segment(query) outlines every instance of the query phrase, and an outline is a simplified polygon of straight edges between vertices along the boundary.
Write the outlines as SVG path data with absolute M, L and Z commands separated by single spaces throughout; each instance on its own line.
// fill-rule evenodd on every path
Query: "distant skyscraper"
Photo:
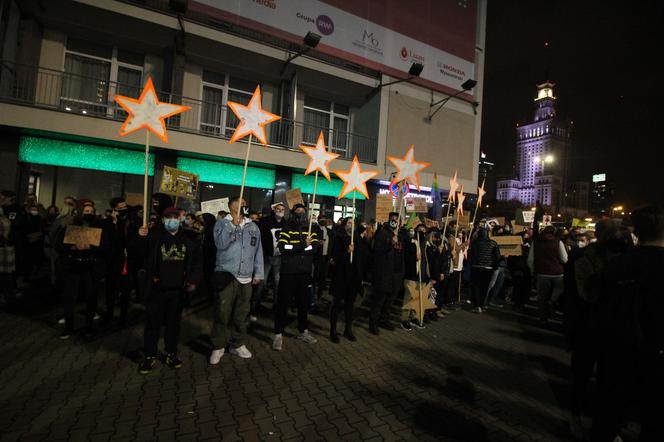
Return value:
M 564 190 L 567 186 L 567 176 L 569 171 L 568 154 L 571 148 L 571 128 L 568 123 L 557 118 L 553 91 L 554 83 L 546 82 L 537 86 L 538 93 L 534 101 L 535 107 L 534 117 L 532 122 L 516 128 L 517 134 L 517 144 L 516 171 L 518 176 L 513 179 L 497 181 L 497 200 L 504 200 L 515 199 L 528 206 L 533 206 L 538 202 L 544 205 L 551 206 L 556 210 L 564 206 Z
M 612 205 L 614 204 L 614 188 L 611 182 L 607 180 L 607 175 L 604 173 L 593 174 L 592 193 L 590 203 L 590 210 L 595 215 L 610 214 Z
M 589 210 L 590 184 L 586 181 L 575 181 L 569 183 L 567 194 L 566 206 L 587 212 Z

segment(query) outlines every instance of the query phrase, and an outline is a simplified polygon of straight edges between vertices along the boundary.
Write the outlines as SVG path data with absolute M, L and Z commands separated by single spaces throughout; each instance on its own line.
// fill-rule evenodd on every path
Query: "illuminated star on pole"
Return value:
M 449 180 L 450 188 L 448 197 L 448 201 L 453 202 L 455 201 L 456 193 L 456 191 L 459 187 L 459 183 L 457 177 L 457 171 L 455 170 L 454 176 Z
M 431 164 L 424 162 L 416 162 L 414 158 L 414 145 L 411 145 L 404 158 L 399 158 L 388 156 L 387 159 L 393 163 L 397 169 L 397 173 L 393 181 L 394 182 L 398 182 L 404 180 L 413 184 L 417 187 L 418 191 L 420 190 L 419 179 L 419 172 L 429 166 Z
M 484 190 L 485 180 L 483 180 L 482 186 L 478 188 L 478 197 L 477 204 L 479 208 L 481 206 L 483 197 L 486 193 L 485 188 Z
M 332 171 L 344 181 L 344 186 L 341 191 L 338 198 L 341 199 L 350 192 L 355 190 L 361 193 L 368 199 L 369 197 L 365 182 L 378 174 L 378 171 L 362 171 L 358 160 L 357 155 L 355 155 L 351 167 L 347 172 L 341 171 Z
M 328 168 L 328 163 L 340 156 L 332 152 L 328 152 L 324 140 L 323 132 L 321 130 L 315 147 L 311 147 L 303 145 L 298 146 L 310 157 L 310 161 L 306 170 L 305 175 L 315 171 L 320 171 L 329 182 L 331 180 Z
M 266 136 L 264 128 L 267 124 L 280 119 L 281 117 L 266 111 L 262 109 L 260 86 L 257 86 L 247 107 L 238 103 L 228 101 L 228 105 L 240 121 L 240 122 L 229 142 L 232 143 L 250 134 L 257 138 L 263 145 L 267 145 Z
M 114 100 L 129 114 L 120 129 L 120 135 L 125 136 L 138 130 L 144 128 L 152 132 L 166 143 L 168 143 L 165 119 L 173 115 L 192 109 L 186 106 L 168 103 L 159 101 L 151 78 L 148 78 L 145 86 L 139 98 L 135 99 L 129 97 L 117 95 Z
M 460 216 L 463 216 L 463 204 L 465 200 L 466 196 L 464 193 L 464 189 L 462 185 L 460 190 L 462 191 L 458 192 L 457 199 L 458 203 L 457 210 Z

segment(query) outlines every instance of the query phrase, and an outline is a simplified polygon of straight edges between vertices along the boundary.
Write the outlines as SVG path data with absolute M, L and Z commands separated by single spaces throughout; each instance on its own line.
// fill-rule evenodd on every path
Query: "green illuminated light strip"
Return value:
M 241 186 L 243 173 L 243 165 L 227 163 L 198 159 L 183 157 L 178 157 L 177 164 L 178 169 L 199 175 L 199 181 L 215 183 Z M 248 167 L 245 186 L 255 188 L 274 189 L 276 171 L 273 169 L 268 169 L 256 167 Z
M 320 173 L 316 189 L 317 195 L 330 196 L 337 198 L 343 187 L 343 181 L 334 178 L 328 182 Z M 302 193 L 313 194 L 315 175 L 313 174 L 306 175 L 293 173 L 291 179 L 291 188 L 300 188 Z M 361 193 L 357 192 L 351 192 L 343 198 L 352 199 L 354 193 L 356 194 L 356 199 L 363 200 L 366 198 Z
M 140 175 L 144 174 L 145 156 L 143 152 L 111 147 L 100 146 L 91 144 L 34 137 L 21 137 L 19 148 L 19 161 L 29 163 L 87 169 Z M 148 174 L 153 177 L 155 158 L 154 154 L 150 154 L 148 161 Z

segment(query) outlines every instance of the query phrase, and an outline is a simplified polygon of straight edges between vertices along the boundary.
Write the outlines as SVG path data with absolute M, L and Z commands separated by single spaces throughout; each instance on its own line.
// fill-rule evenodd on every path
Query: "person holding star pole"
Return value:
M 115 101 L 129 114 L 119 131 L 120 136 L 125 136 L 144 128 L 146 129 L 145 136 L 145 157 L 143 203 L 143 227 L 147 226 L 148 210 L 148 186 L 149 164 L 150 132 L 158 136 L 164 143 L 168 143 L 166 126 L 165 122 L 166 118 L 191 109 L 191 107 L 159 101 L 151 78 L 149 77 L 139 98 L 135 99 L 119 95 L 115 97 Z
M 328 151 L 324 141 L 324 136 L 322 130 L 320 133 L 315 147 L 311 147 L 303 145 L 298 146 L 311 158 L 304 175 L 307 175 L 313 171 L 315 171 L 314 187 L 311 204 L 311 209 L 314 207 L 316 194 L 319 170 L 327 180 L 331 181 L 328 165 L 332 160 L 336 159 L 339 155 Z M 311 234 L 313 219 L 313 210 L 312 210 L 309 217 L 308 236 L 312 235 Z
M 356 154 L 349 171 L 334 171 L 335 174 L 344 181 L 344 185 L 337 199 L 341 199 L 351 191 L 358 191 L 368 199 L 369 197 L 366 186 L 366 182 L 378 174 L 378 171 L 362 171 Z M 355 221 L 356 215 L 355 211 L 356 207 L 356 196 L 355 192 L 353 194 L 353 216 L 351 220 L 351 248 L 354 244 L 354 239 Z M 350 262 L 353 263 L 353 255 L 351 252 L 350 257 Z

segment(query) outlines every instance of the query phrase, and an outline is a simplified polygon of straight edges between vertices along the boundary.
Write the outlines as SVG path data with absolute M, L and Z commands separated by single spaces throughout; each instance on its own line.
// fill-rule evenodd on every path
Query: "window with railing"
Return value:
M 348 148 L 350 143 L 349 136 L 349 107 L 341 104 L 313 97 L 306 95 L 304 101 L 304 119 L 303 142 L 306 143 L 315 144 L 318 138 L 319 133 L 323 131 L 326 143 L 332 151 L 339 153 L 346 157 L 348 153 Z
M 59 105 L 63 110 L 85 114 L 107 115 L 122 118 L 126 116 L 124 110 L 115 106 L 112 98 L 118 94 L 137 98 L 141 91 L 143 68 L 143 56 L 113 47 L 96 44 L 82 40 L 69 38 L 66 47 L 64 63 L 64 75 L 61 87 Z
M 221 74 L 209 71 L 204 71 L 200 122 L 200 130 L 205 133 L 221 136 L 231 136 L 239 121 L 227 105 L 228 101 L 235 102 L 245 105 L 249 103 L 257 82 L 237 78 L 226 74 Z

